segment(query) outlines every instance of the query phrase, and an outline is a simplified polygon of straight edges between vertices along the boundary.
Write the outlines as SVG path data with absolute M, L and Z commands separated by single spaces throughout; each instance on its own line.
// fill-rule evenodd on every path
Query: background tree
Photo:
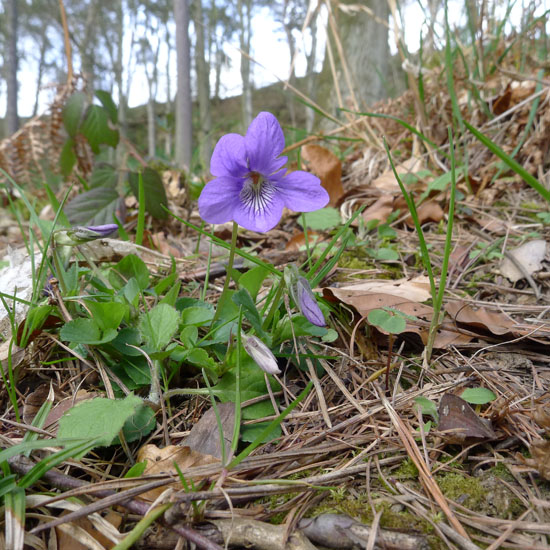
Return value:
M 189 8 L 186 0 L 174 0 L 174 15 L 176 27 L 177 86 L 176 97 L 175 152 L 176 165 L 181 168 L 189 169 L 191 164 L 192 148 L 192 113 L 190 57 L 189 24 Z
M 193 5 L 193 17 L 196 39 L 194 52 L 195 56 L 196 85 L 199 108 L 198 143 L 200 150 L 200 156 L 204 168 L 208 167 L 212 150 L 211 137 L 211 132 L 210 91 L 209 76 L 210 78 L 210 67 L 205 58 L 205 50 L 206 46 L 204 28 L 205 30 L 205 22 L 203 14 L 202 0 L 194 0 Z
M 353 0 L 342 0 L 336 5 L 326 2 L 329 12 L 329 20 L 326 50 L 322 71 L 319 78 L 317 102 L 330 113 L 335 114 L 338 107 L 363 110 L 377 101 L 387 96 L 387 78 L 390 62 L 390 54 L 388 40 L 388 29 L 389 9 L 387 1 L 367 0 L 359 4 Z M 331 57 L 334 65 L 335 75 L 331 67 Z
M 19 126 L 18 107 L 18 79 L 17 75 L 18 65 L 18 53 L 17 49 L 18 37 L 18 17 L 17 0 L 7 0 L 5 5 L 6 9 L 7 31 L 7 43 L 6 47 L 7 51 L 5 66 L 6 83 L 7 91 L 7 133 L 10 135 L 16 132 Z

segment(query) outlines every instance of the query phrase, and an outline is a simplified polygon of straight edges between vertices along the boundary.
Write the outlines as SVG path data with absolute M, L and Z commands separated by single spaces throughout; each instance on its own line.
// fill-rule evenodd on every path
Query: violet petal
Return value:
M 239 196 L 242 189 L 244 180 L 228 176 L 224 176 L 215 179 L 206 184 L 202 191 L 198 201 L 199 213 L 202 219 L 208 223 L 221 224 L 233 220 L 237 221 L 234 217 L 234 212 L 240 203 Z
M 322 327 L 327 325 L 323 314 L 317 302 L 314 294 L 309 284 L 308 280 L 303 277 L 299 277 L 296 284 L 298 301 L 297 305 L 302 313 L 306 318 L 309 321 L 313 324 Z
M 296 171 L 286 175 L 277 186 L 279 194 L 283 200 L 286 207 L 294 211 L 303 212 L 308 212 L 317 210 L 326 206 L 330 199 L 328 193 L 320 184 L 320 180 L 312 174 L 302 171 Z
M 287 157 L 277 158 L 281 153 L 285 144 L 283 131 L 275 116 L 267 112 L 261 112 L 251 123 L 244 138 L 249 165 L 250 170 L 258 172 L 265 176 L 272 174 L 282 168 L 287 161 Z
M 262 233 L 268 231 L 277 225 L 281 218 L 284 204 L 279 195 L 275 193 L 268 199 L 265 208 L 259 209 L 255 209 L 248 204 L 243 203 L 241 199 L 233 213 L 233 220 L 243 227 L 249 230 Z
M 211 158 L 210 169 L 213 176 L 226 176 L 241 177 L 245 175 L 248 170 L 247 161 L 247 155 L 244 137 L 238 134 L 232 133 L 224 136 L 218 141 L 215 147 Z

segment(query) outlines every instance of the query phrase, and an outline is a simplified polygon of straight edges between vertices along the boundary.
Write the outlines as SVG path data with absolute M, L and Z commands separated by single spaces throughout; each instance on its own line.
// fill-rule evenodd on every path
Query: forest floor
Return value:
M 425 351 L 434 312 L 430 282 L 422 262 L 419 237 L 381 141 L 384 135 L 398 171 L 415 201 L 438 290 L 445 253 L 451 187 L 448 132 L 453 116 L 452 99 L 441 84 L 442 74 L 426 88 L 424 141 L 393 118 L 415 125 L 416 99 L 410 92 L 377 108 L 386 118 L 363 117 L 343 133 L 348 140 L 328 143 L 317 137 L 303 146 L 301 162 L 320 177 L 331 198 L 331 208 L 308 218 L 309 230 L 304 234 L 301 217 L 287 211 L 277 228 L 264 235 L 240 229 L 237 246 L 281 269 L 289 262 L 311 267 L 339 229 L 362 207 L 344 244 L 342 238 L 325 259 L 342 254 L 316 288 L 328 313 L 328 329 L 298 338 L 298 349 L 281 346 L 279 359 L 283 371 L 273 395 L 243 394 L 244 406 L 277 400 L 282 411 L 313 381 L 313 388 L 281 422 L 279 436 L 259 446 L 229 470 L 220 464 L 220 427 L 229 446 L 233 429 L 234 405 L 219 405 L 217 421 L 207 392 L 181 396 L 177 389 L 204 387 L 199 369 L 191 363 L 163 383 L 166 405 L 156 411 L 156 426 L 146 438 L 95 450 L 82 458 L 69 458 L 38 477 L 27 495 L 28 548 L 46 548 L 55 537 L 57 548 L 97 547 L 112 548 L 144 515 L 149 522 L 136 539 L 134 548 L 175 548 L 181 535 L 202 548 L 221 548 L 225 543 L 248 548 L 490 548 L 537 549 L 550 548 L 550 283 L 549 264 L 550 216 L 548 203 L 519 175 L 465 130 L 456 144 L 456 206 L 441 318 L 431 353 Z M 6 373 L 9 356 L 22 418 L 17 420 L 7 386 L 1 389 L 3 450 L 19 444 L 49 392 L 54 392 L 47 421 L 36 432 L 45 438 L 56 434 L 58 419 L 82 391 L 85 399 L 106 393 L 94 371 L 108 355 L 82 356 L 82 349 L 63 345 L 56 326 L 40 330 L 25 349 L 3 347 L 1 359 Z M 550 93 L 534 79 L 500 75 L 478 89 L 493 117 L 473 106 L 466 86 L 457 96 L 463 118 L 483 132 L 549 189 Z M 174 219 L 148 225 L 144 248 L 127 246 L 145 262 L 155 282 L 165 278 L 175 257 L 182 299 L 200 299 L 208 261 L 208 240 Z M 216 305 L 224 279 L 225 249 L 215 245 L 206 300 Z M 176 186 L 168 186 L 170 211 L 199 225 L 197 206 Z M 244 415 L 242 448 L 278 415 Z M 9 459 L 10 468 L 21 475 L 33 468 L 30 459 L 20 454 Z M 3 222 L 2 250 L 18 242 L 18 228 Z M 54 509 L 62 503 L 80 519 L 65 524 Z M 142 476 L 126 477 L 135 461 L 149 464 Z M 127 200 L 130 228 L 138 215 L 134 201 Z M 231 229 L 220 225 L 214 236 L 229 241 Z M 386 312 L 385 321 L 376 322 L 369 314 L 375 309 Z M 127 387 L 137 380 L 113 367 Z M 256 295 L 265 295 L 274 281 L 266 278 Z M 403 321 L 399 331 L 384 323 L 389 318 Z M 68 353 L 72 367 L 63 368 L 64 353 Z M 54 530 L 39 531 L 38 521 Z M 147 512 L 153 501 L 158 515 Z M 184 491 L 174 462 L 186 483 Z

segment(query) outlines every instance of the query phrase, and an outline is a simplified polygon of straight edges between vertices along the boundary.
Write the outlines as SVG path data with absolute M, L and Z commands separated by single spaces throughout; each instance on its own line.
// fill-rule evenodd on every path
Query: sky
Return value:
M 252 56 L 259 64 L 253 64 L 254 85 L 259 87 L 275 82 L 278 78 L 284 80 L 288 77 L 290 59 L 285 35 L 280 24 L 274 21 L 268 9 L 264 8 L 253 17 Z M 31 59 L 21 61 L 18 75 L 20 84 L 19 99 L 19 115 L 28 116 L 32 111 L 36 89 L 36 63 Z M 223 93 L 224 97 L 240 94 L 241 88 L 239 67 L 241 58 L 236 37 L 233 43 L 224 45 L 225 52 L 231 59 L 230 68 L 222 71 Z M 408 3 L 404 10 L 405 28 L 405 41 L 410 52 L 418 51 L 420 35 L 424 18 L 419 2 Z M 129 103 L 131 107 L 145 103 L 147 99 L 147 85 L 143 68 L 138 68 L 133 75 Z M 449 0 L 449 19 L 456 24 L 460 18 L 464 0 Z M 318 40 L 318 70 L 322 59 L 325 43 L 323 25 L 320 25 L 320 32 Z M 52 91 L 46 89 L 41 95 L 40 110 L 44 110 L 52 98 Z M 5 82 L 0 83 L 0 116 L 5 116 Z M 305 56 L 298 55 L 296 65 L 296 72 L 299 77 L 305 73 Z M 520 2 L 516 2 L 511 19 L 519 22 L 522 7 Z M 158 64 L 163 75 L 166 62 L 166 53 L 162 53 Z M 165 85 L 161 83 L 157 100 L 165 101 Z M 172 81 L 171 89 L 175 91 L 175 59 L 172 59 Z M 393 34 L 390 29 L 389 46 L 395 54 L 396 49 Z M 310 46 L 299 40 L 298 46 L 302 49 Z M 541 5 L 541 11 L 546 9 L 546 0 Z

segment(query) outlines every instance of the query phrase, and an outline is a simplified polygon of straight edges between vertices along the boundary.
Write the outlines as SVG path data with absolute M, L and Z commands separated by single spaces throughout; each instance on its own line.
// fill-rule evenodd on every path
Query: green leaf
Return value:
M 262 284 L 269 272 L 268 270 L 261 266 L 255 266 L 255 267 L 242 274 L 239 280 L 239 287 L 244 288 L 250 293 L 251 297 L 255 300 L 260 289 Z
M 327 230 L 336 227 L 341 224 L 341 217 L 339 212 L 337 209 L 330 207 L 326 207 L 313 212 L 309 212 L 304 214 L 307 227 L 314 230 Z M 302 218 L 300 216 L 296 221 L 302 226 Z
M 92 189 L 78 195 L 68 203 L 65 208 L 65 213 L 72 225 L 100 225 L 108 223 L 113 223 L 113 217 L 116 213 L 119 205 L 120 198 L 116 190 L 105 186 L 100 186 Z
M 95 93 L 96 96 L 100 101 L 104 108 L 107 112 L 112 123 L 117 125 L 118 119 L 118 112 L 117 107 L 113 100 L 111 96 L 108 92 L 101 90 L 96 90 Z
M 113 329 L 106 330 L 102 335 L 99 327 L 93 319 L 78 318 L 68 322 L 61 328 L 60 335 L 61 339 L 76 344 L 81 344 L 98 345 L 109 342 L 115 339 L 117 335 L 117 331 Z
M 95 154 L 99 154 L 100 150 L 99 146 L 104 143 L 114 148 L 118 145 L 119 137 L 118 131 L 114 130 L 109 127 L 109 119 L 107 111 L 104 108 L 97 105 L 90 105 L 85 116 L 85 118 L 80 128 L 80 132 L 86 137 L 90 146 Z
M 143 406 L 143 401 L 137 396 L 130 394 L 125 399 L 114 400 L 103 398 L 96 398 L 79 404 L 65 412 L 59 421 L 58 434 L 59 438 L 98 439 L 98 446 L 109 446 L 128 419 L 134 415 L 139 408 Z
M 233 302 L 237 305 L 243 305 L 243 312 L 246 318 L 250 323 L 260 338 L 265 339 L 268 337 L 262 327 L 262 320 L 254 302 L 252 298 L 246 289 L 244 288 L 235 293 L 232 298 Z
M 88 183 L 90 188 L 103 187 L 101 186 L 114 189 L 118 182 L 118 174 L 114 167 L 109 164 L 102 163 L 95 166 L 93 170 Z
M 492 390 L 485 388 L 479 387 L 477 388 L 468 388 L 463 391 L 460 397 L 469 403 L 473 404 L 477 404 L 481 405 L 486 404 L 496 399 L 496 395 Z
M 140 290 L 145 290 L 149 285 L 150 273 L 145 263 L 137 255 L 131 254 L 121 260 L 113 267 L 109 273 L 109 280 L 115 288 L 121 289 L 130 282 L 133 277 L 137 283 Z M 131 304 L 135 296 L 135 288 L 130 290 Z
M 137 410 L 131 417 L 127 419 L 123 427 L 123 433 L 127 442 L 132 442 L 140 439 L 151 432 L 156 427 L 155 413 L 150 407 L 143 405 L 137 409 Z
M 86 305 L 90 309 L 91 315 L 94 321 L 103 332 L 109 329 L 118 329 L 121 322 L 124 317 L 128 312 L 129 309 L 127 305 L 116 302 L 98 302 L 86 301 Z
M 241 429 L 241 440 L 245 442 L 254 442 L 261 435 L 263 430 L 264 430 L 269 426 L 270 422 L 262 422 L 260 423 L 243 426 Z M 280 426 L 276 426 L 267 436 L 261 438 L 260 443 L 266 443 L 279 437 L 283 434 Z
M 293 316 L 291 321 L 287 318 L 283 319 L 278 325 L 273 338 L 273 343 L 275 344 L 290 340 L 293 338 L 291 323 L 292 322 L 294 334 L 297 338 L 303 336 L 314 336 L 321 337 L 325 336 L 328 332 L 327 328 L 314 325 L 307 320 L 303 315 Z
M 196 344 L 198 340 L 198 328 L 195 326 L 189 325 L 191 326 L 185 326 L 182 330 L 180 334 L 180 339 L 184 346 L 188 348 L 193 348 Z
M 435 422 L 439 421 L 438 411 L 436 403 L 429 399 L 422 396 L 419 396 L 414 398 L 415 403 L 418 405 L 422 414 L 431 416 Z
M 64 106 L 62 115 L 65 128 L 68 134 L 71 138 L 75 137 L 78 131 L 82 117 L 83 112 L 86 101 L 86 95 L 82 92 L 74 92 L 68 99 Z
M 213 308 L 202 307 L 198 306 L 192 306 L 184 309 L 181 316 L 181 320 L 184 325 L 202 326 L 208 323 L 212 320 L 214 316 L 214 312 Z
M 147 344 L 157 351 L 164 349 L 178 329 L 180 319 L 180 315 L 175 308 L 166 304 L 159 304 L 147 312 L 143 312 L 140 316 L 139 327 Z
M 369 323 L 382 329 L 392 334 L 398 334 L 402 332 L 406 329 L 406 321 L 400 314 L 393 314 L 382 309 L 375 309 L 370 311 L 367 317 Z
M 130 478 L 139 477 L 143 475 L 147 466 L 147 461 L 142 461 L 144 462 L 139 462 L 133 465 L 127 472 L 124 476 L 124 479 Z
M 381 238 L 391 239 L 395 239 L 397 235 L 396 231 L 386 223 L 385 224 L 379 225 L 377 229 L 378 233 L 378 236 Z
M 216 370 L 216 363 L 208 354 L 205 349 L 201 348 L 196 348 L 191 350 L 184 360 L 193 365 L 211 370 Z
M 381 248 L 375 249 L 371 248 L 367 248 L 367 253 L 374 258 L 383 261 L 394 261 L 399 259 L 399 254 L 395 250 L 388 248 Z
M 142 178 L 144 190 L 145 202 L 145 207 L 148 213 L 157 219 L 165 219 L 169 216 L 167 212 L 163 207 L 167 207 L 167 199 L 165 189 L 161 177 L 157 171 L 147 167 L 142 171 Z M 129 180 L 130 186 L 135 197 L 139 199 L 139 174 L 132 171 L 129 175 Z
M 59 161 L 59 166 L 64 177 L 68 177 L 71 173 L 77 160 L 74 150 L 75 143 L 72 138 L 68 138 L 63 147 L 60 154 Z

